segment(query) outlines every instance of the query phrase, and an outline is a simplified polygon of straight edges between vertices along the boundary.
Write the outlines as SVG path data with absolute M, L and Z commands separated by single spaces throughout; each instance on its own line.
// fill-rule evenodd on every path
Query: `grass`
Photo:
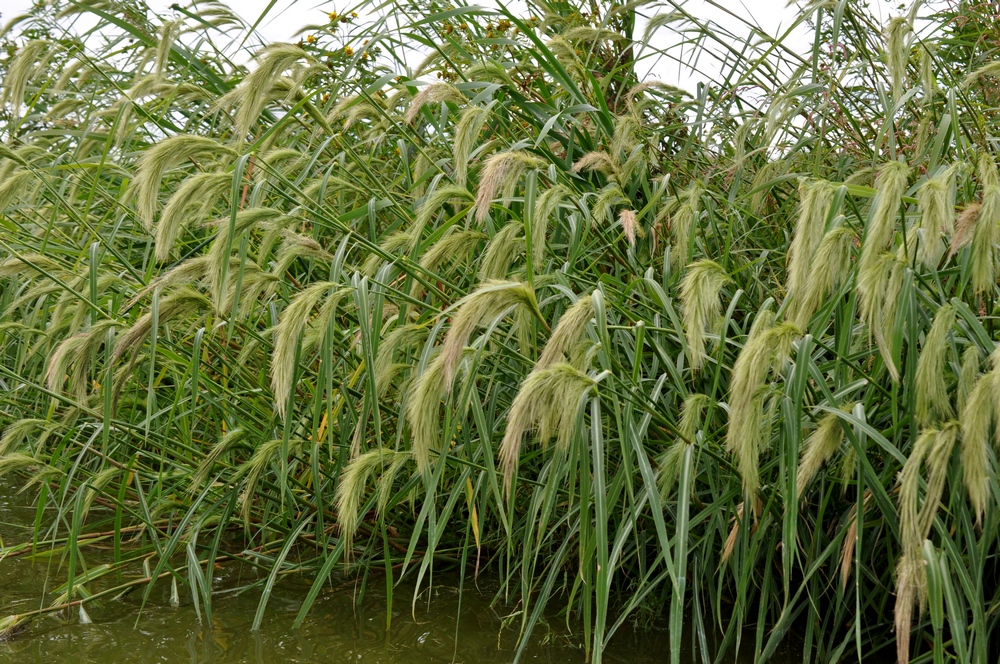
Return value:
M 145 556 L 144 600 L 166 579 L 210 621 L 214 562 L 245 558 L 265 571 L 255 624 L 259 626 L 275 582 L 291 571 L 313 578 L 298 623 L 334 575 L 385 578 L 391 620 L 394 586 L 405 577 L 426 588 L 436 572 L 498 575 L 504 586 L 496 601 L 516 607 L 521 653 L 544 611 L 560 610 L 582 633 L 587 658 L 598 663 L 613 632 L 668 616 L 673 663 L 687 634 L 722 633 L 723 650 L 697 654 L 702 661 L 725 661 L 735 649 L 767 661 L 791 629 L 803 635 L 805 661 L 884 657 L 893 648 L 900 662 L 986 662 L 999 656 L 997 444 L 1000 440 L 996 264 L 1000 232 L 996 15 L 991 3 L 934 3 L 880 25 L 860 2 L 810 3 L 795 22 L 814 37 L 804 54 L 747 22 L 734 33 L 668 2 L 634 5 L 530 3 L 525 14 L 456 4 L 367 3 L 320 16 L 298 44 L 256 45 L 243 23 L 218 2 L 200 2 L 159 17 L 136 2 L 38 6 L 6 28 L 0 139 L 0 466 L 38 496 L 39 516 L 33 548 L 58 550 L 67 579 L 50 611 L 79 606 L 94 615 L 123 565 Z M 652 62 L 705 64 L 710 81 L 689 91 L 637 76 Z M 113 565 L 91 566 L 89 545 L 100 532 L 116 532 Z M 13 632 L 33 615 L 6 617 L 0 628 Z M 656 33 L 678 35 L 681 43 L 661 50 Z

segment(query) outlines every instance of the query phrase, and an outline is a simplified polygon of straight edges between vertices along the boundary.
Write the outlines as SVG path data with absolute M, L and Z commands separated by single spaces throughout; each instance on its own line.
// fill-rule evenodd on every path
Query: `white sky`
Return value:
M 325 23 L 326 14 L 355 4 L 355 0 L 278 0 L 258 31 L 265 41 L 298 41 L 297 32 L 306 25 Z M 791 24 L 797 13 L 796 7 L 787 7 L 788 0 L 720 0 L 730 11 L 751 20 L 773 36 L 778 36 Z M 688 0 L 684 7 L 693 16 L 712 20 L 738 34 L 747 34 L 747 29 L 739 21 L 701 0 Z M 693 90 L 694 84 L 706 77 L 679 72 L 676 63 L 660 62 L 655 65 L 655 78 Z M 225 0 L 250 24 L 256 21 L 271 0 Z M 34 0 L 0 0 L 0 21 L 4 24 L 30 7 Z M 900 13 L 898 6 L 900 1 L 873 0 L 871 4 L 873 12 L 883 22 L 893 15 Z M 152 10 L 165 16 L 174 14 L 168 7 L 179 0 L 146 0 Z M 803 28 L 800 39 L 789 42 L 805 53 L 810 49 L 811 43 Z M 666 32 L 668 28 L 661 28 L 660 32 Z M 488 0 L 482 5 L 491 4 Z M 188 4 L 182 0 L 179 4 Z

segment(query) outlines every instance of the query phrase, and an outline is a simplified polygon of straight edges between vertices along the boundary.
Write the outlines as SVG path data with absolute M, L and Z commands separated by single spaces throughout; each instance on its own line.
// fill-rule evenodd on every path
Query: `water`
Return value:
M 0 662 L 220 662 L 302 663 L 317 662 L 406 663 L 469 662 L 486 664 L 512 661 L 519 616 L 504 630 L 505 609 L 490 606 L 497 587 L 481 580 L 479 589 L 471 582 L 459 593 L 456 579 L 436 578 L 432 589 L 421 594 L 414 611 L 410 611 L 414 587 L 401 584 L 394 591 L 391 629 L 386 627 L 386 598 L 384 578 L 370 578 L 362 603 L 357 601 L 358 582 L 346 582 L 322 594 L 299 631 L 291 628 L 309 584 L 308 580 L 291 576 L 276 583 L 260 631 L 250 631 L 260 594 L 258 573 L 247 565 L 228 564 L 215 571 L 212 625 L 201 625 L 190 597 L 181 585 L 181 606 L 171 607 L 168 581 L 158 583 L 148 604 L 140 613 L 142 589 L 117 600 L 86 605 L 91 624 L 82 624 L 79 615 L 40 617 L 14 638 L 0 644 Z M 0 560 L 0 617 L 41 608 L 65 577 L 57 556 L 49 558 L 8 557 Z M 581 631 L 569 632 L 564 622 L 554 615 L 535 629 L 524 660 L 535 662 L 585 662 Z M 635 633 L 627 623 L 615 636 L 604 660 L 611 662 L 661 662 L 667 659 L 669 639 L 664 628 Z M 0 537 L 6 546 L 30 540 L 36 511 L 25 498 L 0 485 Z M 111 553 L 87 548 L 88 564 L 95 565 Z M 689 651 L 683 661 L 696 661 Z

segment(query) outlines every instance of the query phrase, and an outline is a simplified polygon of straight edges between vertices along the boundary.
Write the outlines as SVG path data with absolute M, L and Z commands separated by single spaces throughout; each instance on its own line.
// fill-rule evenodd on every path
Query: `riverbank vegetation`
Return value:
M 243 24 L 221 3 L 201 2 L 156 16 L 137 1 L 84 0 L 37 7 L 5 28 L 0 149 L 0 468 L 39 497 L 36 541 L 4 544 L 4 554 L 54 549 L 66 583 L 46 601 L 91 612 L 123 589 L 119 571 L 134 564 L 211 619 L 212 567 L 236 556 L 261 568 L 259 624 L 273 587 L 288 572 L 314 579 L 299 619 L 336 575 L 384 585 L 389 594 L 404 575 L 425 587 L 446 569 L 471 584 L 476 574 L 500 575 L 499 597 L 523 643 L 539 621 L 562 611 L 595 662 L 614 631 L 668 620 L 673 663 L 689 634 L 704 661 L 727 659 L 705 651 L 706 633 L 723 633 L 726 646 L 766 661 L 792 629 L 801 635 L 807 662 L 895 654 L 899 661 L 986 661 L 999 655 L 997 443 L 1000 439 L 998 81 L 996 7 L 971 1 L 929 3 L 880 24 L 860 1 L 820 2 L 803 6 L 794 30 L 774 38 L 747 24 L 727 30 L 671 2 L 627 4 L 531 1 L 524 13 L 434 2 L 329 6 L 295 43 L 252 47 Z M 645 72 L 703 67 L 710 82 L 682 90 Z M 95 534 L 114 546 L 114 564 L 88 565 Z M 804 30 L 812 34 L 803 50 L 790 46 Z M 10 631 L 32 616 L 0 622 Z

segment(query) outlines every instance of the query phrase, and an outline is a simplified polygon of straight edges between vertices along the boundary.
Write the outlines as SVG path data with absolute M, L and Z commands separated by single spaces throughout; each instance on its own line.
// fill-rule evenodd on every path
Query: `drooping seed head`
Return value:
M 731 281 L 725 270 L 717 263 L 708 259 L 703 259 L 690 264 L 681 283 L 680 299 L 683 306 L 682 313 L 690 365 L 693 372 L 697 373 L 703 366 L 706 358 L 705 347 L 705 336 L 708 329 L 720 315 L 720 295 L 722 287 Z

